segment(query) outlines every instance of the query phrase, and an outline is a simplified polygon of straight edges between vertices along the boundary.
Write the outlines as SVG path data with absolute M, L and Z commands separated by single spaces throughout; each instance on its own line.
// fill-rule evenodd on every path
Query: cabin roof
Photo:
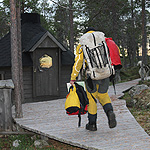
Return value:
M 74 60 L 74 54 L 71 52 L 60 43 L 52 34 L 42 27 L 40 23 L 32 22 L 28 21 L 30 22 L 24 22 L 21 27 L 22 45 L 22 52 L 23 65 L 26 66 L 30 66 L 33 64 L 32 61 L 30 53 L 34 51 L 46 37 L 48 37 L 61 49 L 62 55 L 62 64 L 73 64 Z M 10 32 L 9 33 L 5 35 L 1 40 L 0 38 L 0 66 L 2 67 L 11 66 L 11 57 Z M 70 57 L 67 57 L 68 56 Z

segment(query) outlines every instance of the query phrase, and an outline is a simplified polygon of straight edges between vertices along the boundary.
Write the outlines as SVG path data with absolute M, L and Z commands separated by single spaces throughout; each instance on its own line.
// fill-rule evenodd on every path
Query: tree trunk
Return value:
M 144 67 L 143 69 L 144 65 L 142 60 L 141 69 L 141 81 L 144 81 Z
M 19 66 L 19 62 L 18 55 L 19 57 L 18 50 L 19 52 L 18 43 L 17 24 L 17 16 L 16 11 L 17 13 L 16 8 L 16 1 L 14 0 L 10 0 L 10 15 L 11 25 L 10 29 L 11 33 L 11 63 L 12 67 L 11 65 L 12 79 L 15 87 L 14 90 L 14 98 L 15 106 L 16 116 L 17 118 L 21 118 L 23 116 L 22 113 L 21 97 L 20 80 Z
M 118 30 L 117 25 L 118 27 L 117 22 L 116 7 L 115 9 L 116 5 L 116 1 L 112 1 L 112 27 L 113 35 L 112 36 L 114 41 L 117 43 L 118 35 L 117 36 Z
M 24 4 L 25 6 L 24 2 L 25 4 L 24 0 L 22 0 L 22 3 L 20 0 L 21 4 L 21 9 L 20 7 L 21 13 L 24 13 L 24 6 L 25 8 Z
M 142 0 L 142 62 L 145 64 L 147 64 L 147 56 L 146 43 L 147 39 L 146 30 L 146 24 L 145 9 L 145 0 Z
M 134 10 L 133 12 L 134 8 L 133 0 L 131 0 L 131 17 L 132 15 L 131 22 L 131 28 L 132 26 L 131 35 L 131 39 L 132 37 L 131 42 L 131 66 L 135 66 L 135 61 L 136 57 L 135 53 L 136 55 L 136 45 L 134 31 L 135 31 L 134 28 L 135 30 L 134 21 Z
M 122 49 L 122 53 L 123 61 L 122 59 L 123 63 L 122 61 L 123 67 L 124 68 L 126 69 L 127 68 L 127 64 L 125 54 L 125 49 L 124 44 L 125 46 L 124 42 L 123 37 L 121 41 Z
M 73 15 L 72 4 L 72 0 L 69 0 L 69 9 L 70 7 L 69 12 L 70 26 L 70 40 L 69 41 L 70 45 L 70 49 L 74 54 L 74 35 L 73 22 Z
M 18 43 L 18 57 L 19 61 L 18 59 L 19 65 L 19 73 L 20 81 L 19 79 L 20 83 L 19 86 L 20 84 L 20 88 L 21 94 L 20 92 L 21 96 L 21 100 L 23 103 L 24 99 L 24 95 L 23 80 L 23 75 L 22 60 L 22 48 L 21 44 L 22 46 L 21 41 L 21 11 L 20 13 L 21 9 L 21 2 L 18 0 L 17 1 L 17 37 L 18 41 L 17 39 Z

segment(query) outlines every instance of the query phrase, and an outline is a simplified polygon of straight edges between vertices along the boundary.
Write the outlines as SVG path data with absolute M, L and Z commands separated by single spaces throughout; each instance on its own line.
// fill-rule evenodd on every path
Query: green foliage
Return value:
M 69 40 L 69 25 L 70 27 L 69 20 L 69 11 L 66 9 L 56 6 L 55 8 L 55 12 L 53 18 L 54 16 L 54 29 L 56 38 L 67 47 L 68 45 L 67 41 Z M 65 2 L 65 1 L 61 3 L 62 6 L 67 7 L 66 3 Z
M 3 37 L 9 30 L 10 22 L 9 18 L 9 14 L 10 13 L 6 12 L 5 7 L 0 5 L 0 40 L 2 36 Z
M 139 84 L 139 85 L 144 84 L 150 87 L 150 80 L 146 80 L 142 81 L 140 79 Z
M 9 137 L 2 139 L 4 138 L 0 138 L 0 145 L 1 149 L 5 148 L 14 149 L 12 150 L 18 149 L 19 150 L 20 149 L 25 150 L 26 148 L 31 149 L 30 147 L 32 146 L 33 142 L 31 139 L 31 136 L 27 135 L 12 135 L 8 136 Z M 19 144 L 21 144 L 19 146 L 15 148 L 14 146 L 13 148 L 13 141 L 16 141 L 14 140 L 19 140 Z
M 137 121 L 149 136 L 150 134 L 150 122 L 149 124 L 150 113 L 149 109 L 141 109 L 133 108 L 129 108 L 130 111 Z
M 53 139 L 48 139 L 47 142 L 49 145 L 41 147 L 43 148 L 38 148 L 34 146 L 34 141 L 37 140 L 41 140 L 40 135 L 35 134 L 34 136 L 32 135 L 10 135 L 6 136 L 6 135 L 0 137 L 0 150 L 78 150 L 76 149 L 80 150 L 84 150 L 82 148 L 74 147 L 76 146 L 71 146 L 71 145 L 60 142 Z M 13 141 L 14 141 L 17 140 L 19 141 L 19 145 L 18 147 L 14 147 L 13 145 Z
M 40 150 L 40 148 L 35 148 L 34 144 L 34 140 L 31 139 L 31 135 L 10 135 L 6 137 L 5 135 L 5 138 L 0 138 L 0 149 L 4 150 L 3 149 L 18 150 L 33 150 L 37 149 L 35 150 Z M 48 150 L 57 150 L 52 146 L 48 147 L 45 147 L 41 149 Z M 16 139 L 17 140 L 19 141 L 19 145 L 18 147 L 14 147 L 13 144 L 13 143 Z M 38 136 L 36 136 L 36 139 L 38 139 Z
M 124 81 L 129 81 L 135 79 L 140 78 L 139 73 L 138 74 L 139 68 L 137 67 L 131 67 L 133 68 L 123 69 L 122 69 L 120 73 L 121 79 L 124 83 Z
M 142 14 L 141 12 L 142 8 L 140 0 L 133 1 L 123 0 L 114 0 L 116 1 L 104 0 L 99 1 L 91 0 L 73 0 L 73 6 L 74 28 L 74 36 L 75 46 L 77 43 L 79 38 L 86 28 L 90 26 L 94 27 L 98 30 L 104 32 L 107 37 L 112 37 L 113 39 L 120 48 L 124 60 L 126 55 L 130 58 L 128 62 L 130 66 L 135 66 L 134 61 L 135 62 L 138 56 L 138 50 L 141 45 L 142 40 L 141 39 Z M 43 27 L 49 31 L 62 43 L 67 47 L 69 42 L 70 36 L 69 31 L 70 33 L 69 8 L 69 3 L 67 0 L 61 1 L 56 0 L 55 3 L 45 0 L 25 0 L 21 7 L 22 12 L 27 13 L 39 13 L 41 16 L 41 23 Z M 9 4 L 9 0 L 3 0 L 3 5 L 0 6 L 0 37 L 4 36 L 9 30 L 9 21 L 10 15 Z M 149 4 L 146 0 L 146 20 L 148 24 L 150 21 L 150 17 Z M 150 31 L 147 25 L 147 36 Z
M 131 97 L 128 92 L 125 92 L 123 98 L 123 99 L 127 100 L 126 101 L 128 107 L 129 102 L 130 104 L 131 98 Z
M 126 104 L 128 108 L 137 121 L 141 126 L 147 133 L 149 136 L 150 134 L 150 125 L 149 121 L 150 115 L 149 105 L 148 105 L 150 102 L 149 98 L 150 92 L 150 90 L 148 89 L 146 90 L 145 90 L 141 93 L 133 98 L 129 95 L 128 91 L 125 92 L 123 97 L 122 98 L 122 99 L 126 100 Z M 150 86 L 150 80 L 146 81 L 139 81 L 139 84 L 146 84 L 146 85 Z M 127 71 L 132 72 L 131 75 L 135 75 L 133 74 L 137 73 L 136 70 L 136 68 L 133 69 L 134 70 L 134 71 L 131 69 Z M 134 72 L 135 71 L 136 72 L 135 73 Z
M 134 62 L 137 58 L 135 57 L 138 56 L 138 50 L 141 43 L 141 32 L 142 20 L 141 12 L 142 8 L 141 5 L 141 1 L 137 1 L 119 0 L 112 1 L 108 0 L 94 1 L 95 0 L 88 1 L 90 0 L 84 0 L 85 6 L 84 11 L 85 9 L 85 15 L 89 19 L 85 20 L 84 24 L 89 26 L 93 26 L 97 29 L 103 32 L 104 32 L 107 37 L 112 37 L 113 39 L 121 49 L 121 52 L 123 56 L 124 59 L 125 55 L 124 51 L 126 50 L 128 52 L 126 53 L 129 57 L 129 62 L 128 62 L 130 66 L 135 66 Z M 150 12 L 148 12 L 146 16 L 150 16 Z M 148 7 L 147 4 L 146 7 Z

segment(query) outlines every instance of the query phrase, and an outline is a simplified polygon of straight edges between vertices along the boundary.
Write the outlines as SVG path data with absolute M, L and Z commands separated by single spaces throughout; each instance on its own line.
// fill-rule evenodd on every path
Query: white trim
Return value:
M 47 31 L 40 39 L 29 51 L 29 52 L 33 52 L 43 41 L 45 39 L 47 38 L 45 37 L 49 37 L 58 47 L 64 51 L 68 51 L 63 47 L 64 46 L 60 44 L 54 37 L 54 36 Z

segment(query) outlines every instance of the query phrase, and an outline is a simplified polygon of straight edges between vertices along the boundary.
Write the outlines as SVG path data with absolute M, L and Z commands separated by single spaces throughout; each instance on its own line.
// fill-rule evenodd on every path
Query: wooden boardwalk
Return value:
M 52 101 L 33 103 L 29 103 L 23 104 L 23 118 L 18 119 L 14 118 L 17 123 L 22 127 L 29 130 L 54 139 L 66 143 L 83 148 L 91 150 L 146 150 L 150 150 L 150 137 L 138 123 L 129 111 L 126 106 L 125 100 L 117 99 L 123 95 L 123 91 L 128 89 L 137 84 L 138 80 L 129 81 L 129 82 L 117 84 L 116 87 L 117 95 L 114 96 L 113 86 L 110 86 L 109 90 L 109 94 L 112 100 L 112 102 L 116 116 L 117 122 L 117 127 L 113 129 L 109 129 L 108 124 L 107 118 L 100 104 L 98 104 L 98 130 L 94 132 L 87 131 L 85 128 L 87 121 L 87 114 L 82 116 L 81 125 L 78 129 L 78 116 L 68 116 L 65 112 L 64 106 L 65 102 L 65 99 L 60 99 Z M 14 115 L 14 107 L 13 109 L 13 117 Z

